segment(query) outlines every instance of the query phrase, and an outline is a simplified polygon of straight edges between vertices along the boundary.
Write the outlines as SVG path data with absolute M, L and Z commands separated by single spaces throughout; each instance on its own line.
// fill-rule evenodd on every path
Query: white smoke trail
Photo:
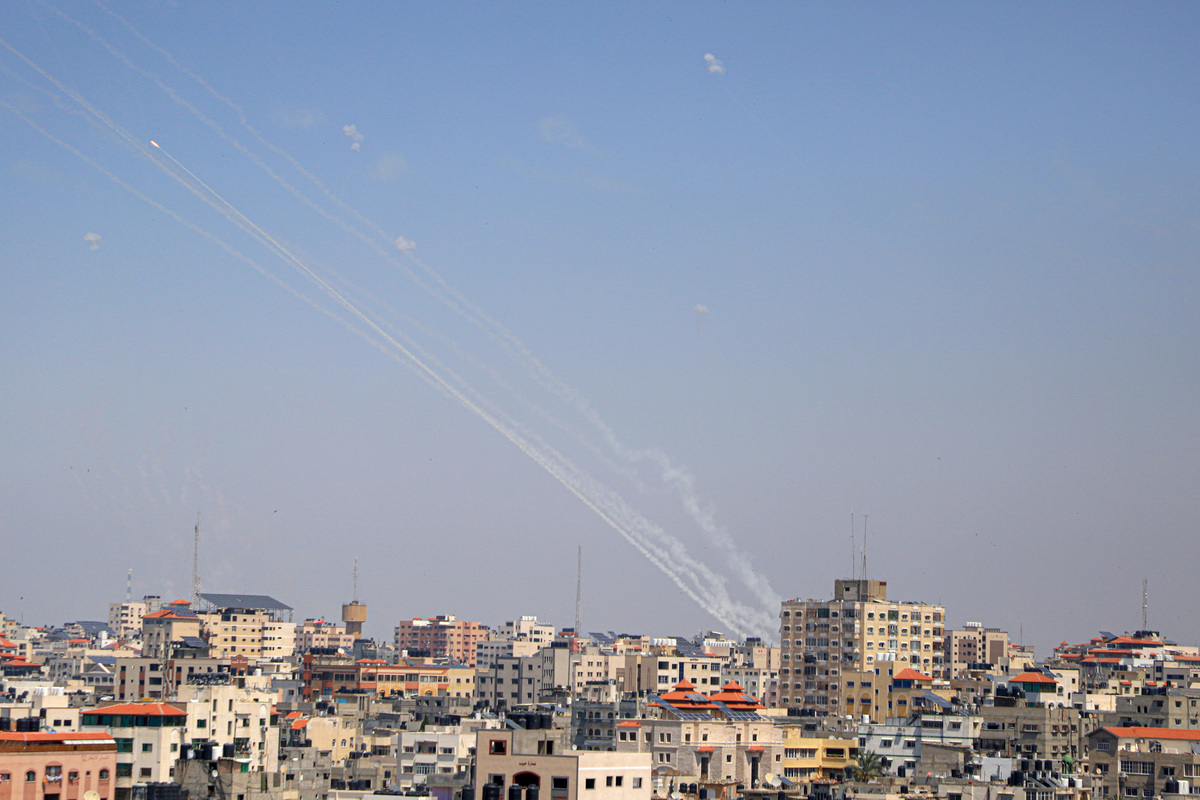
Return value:
M 390 345 L 429 379 L 517 447 L 591 509 L 665 574 L 690 598 L 711 614 L 740 633 L 746 631 L 757 613 L 746 611 L 730 599 L 715 573 L 688 556 L 682 543 L 636 513 L 614 492 L 595 481 L 555 452 L 539 448 L 515 428 L 494 415 L 426 363 L 290 250 L 233 206 L 166 151 L 162 150 L 164 154 L 221 202 L 236 216 L 274 246 L 277 253 L 310 279 L 328 297 Z M 714 598 L 710 593 L 719 587 L 719 595 Z M 651 539 L 665 539 L 662 544 Z M 705 583 L 701 578 L 718 583 Z
M 761 632 L 765 626 L 761 615 L 732 601 L 717 576 L 705 566 L 690 558 L 681 544 L 633 511 L 613 492 L 595 482 L 551 449 L 539 449 L 530 439 L 486 409 L 466 391 L 455 386 L 389 333 L 344 295 L 306 265 L 293 252 L 245 216 L 159 146 L 159 150 L 226 207 L 226 214 L 273 247 L 274 251 L 313 281 L 319 289 L 384 340 L 427 380 L 471 410 L 543 468 L 604 520 L 703 609 L 735 631 Z M 218 245 L 311 306 L 326 313 L 360 335 L 365 334 L 295 290 L 260 265 L 220 239 L 136 189 L 74 147 L 50 133 L 6 101 L 0 100 L 0 104 L 48 139 L 84 161 L 131 194 Z M 104 115 L 96 115 L 124 141 L 133 136 Z M 92 107 L 77 94 L 68 92 L 80 105 L 91 111 Z M 192 185 L 174 176 L 189 192 L 198 193 Z
M 321 208 L 244 147 L 152 73 L 138 67 L 103 38 L 56 10 L 57 14 L 78 26 L 121 62 L 153 82 L 173 100 L 188 110 L 262 169 L 286 190 L 327 219 L 371 246 L 380 255 L 401 269 L 420 286 L 490 336 L 527 368 L 535 380 L 558 397 L 571 403 L 600 431 L 611 449 L 631 464 L 647 459 L 656 463 L 662 473 L 662 479 L 679 492 L 685 508 L 706 534 L 725 550 L 741 579 L 754 589 L 755 593 L 767 607 L 777 606 L 778 596 L 752 568 L 747 557 L 736 548 L 727 532 L 716 526 L 711 510 L 702 506 L 694 487 L 694 479 L 686 470 L 676 466 L 659 450 L 634 451 L 621 444 L 607 425 L 581 396 L 554 375 L 530 353 L 523 343 L 449 285 L 428 266 L 406 253 L 442 291 L 427 284 L 400 263 L 376 241 Z M 518 437 L 492 413 L 484 412 L 475 392 L 475 403 L 467 401 L 464 395 L 438 378 L 433 383 L 438 384 L 482 417 L 529 455 L 628 539 L 629 535 L 613 517 L 625 518 L 626 527 L 640 531 L 642 536 L 664 537 L 670 541 L 665 552 L 675 554 L 670 562 L 662 562 L 662 554 L 651 554 L 643 543 L 631 542 L 650 560 L 666 572 L 684 589 L 683 581 L 665 565 L 672 562 L 677 569 L 688 565 L 696 583 L 720 587 L 720 580 L 707 567 L 697 568 L 697 562 L 682 558 L 682 543 L 646 522 L 628 522 L 629 508 L 613 498 L 593 502 L 584 499 L 581 488 L 583 480 L 577 477 L 573 486 L 564 476 L 568 470 L 560 462 L 556 468 L 552 459 L 535 457 L 517 441 Z M 57 87 L 136 150 L 150 156 L 140 140 L 124 131 L 98 109 L 43 70 L 6 42 L 0 41 L 5 47 Z M 300 266 L 301 262 L 286 248 L 213 192 L 234 214 L 230 214 L 170 171 L 165 170 L 190 191 L 211 205 L 249 234 L 275 249 L 278 254 Z M 327 197 L 367 225 L 381 237 L 390 240 L 379 227 L 332 194 L 313 176 L 286 153 L 268 142 L 246 122 L 240 108 L 219 94 L 193 73 L 185 71 L 217 97 L 235 109 L 243 123 L 263 144 L 281 155 L 313 180 Z M 718 613 L 690 589 L 686 593 L 726 624 L 741 629 L 751 626 L 758 629 L 763 623 L 761 614 L 730 613 L 736 607 L 721 588 L 721 597 L 715 598 L 726 611 Z M 354 331 L 359 332 L 345 320 L 314 303 L 221 242 L 223 247 L 244 260 L 310 305 L 318 308 Z M 427 372 L 423 363 L 365 316 L 351 310 L 354 315 Z M 350 302 L 306 267 L 301 267 L 331 299 L 343 304 Z M 773 630 L 773 613 L 768 613 L 766 622 L 767 630 Z M 196 227 L 161 207 L 179 221 L 198 231 Z M 594 487 L 590 491 L 594 500 L 600 492 Z M 179 65 L 159 48 L 155 48 L 173 63 Z M 184 168 L 195 181 L 205 184 Z M 134 31 L 137 36 L 150 44 L 141 34 Z M 130 29 L 134 29 L 118 16 Z

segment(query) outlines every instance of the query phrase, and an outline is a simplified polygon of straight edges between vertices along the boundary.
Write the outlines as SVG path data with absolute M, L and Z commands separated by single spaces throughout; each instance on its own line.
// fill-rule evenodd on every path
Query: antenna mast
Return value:
M 198 558 L 200 538 L 200 513 L 198 510 L 194 531 L 193 563 L 192 568 L 192 600 L 193 606 L 198 606 L 200 601 L 201 586 L 198 568 Z
M 353 575 L 353 603 L 358 604 L 358 560 L 356 556 L 354 560 Z
M 867 524 L 869 516 L 868 512 L 864 512 L 864 532 L 862 550 L 862 563 L 859 577 L 863 580 L 867 580 Z
M 131 602 L 132 592 L 132 575 L 133 569 L 129 568 L 127 576 L 127 580 L 126 603 Z
M 582 635 L 581 626 L 581 608 L 582 596 L 581 592 L 582 580 L 582 546 L 579 544 L 577 555 L 577 584 L 576 599 L 575 622 L 575 629 L 576 643 L 578 643 Z
M 1149 631 L 1148 620 L 1148 580 L 1144 577 L 1143 582 L 1142 615 L 1142 631 Z
M 851 579 L 857 578 L 856 569 L 857 556 L 855 523 L 853 510 L 850 515 L 851 525 Z

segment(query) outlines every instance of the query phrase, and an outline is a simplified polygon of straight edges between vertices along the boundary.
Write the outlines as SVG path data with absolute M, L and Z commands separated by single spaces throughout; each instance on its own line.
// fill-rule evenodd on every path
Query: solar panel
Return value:
M 216 594 L 204 593 L 199 596 L 204 600 L 217 608 L 235 608 L 257 610 L 269 610 L 292 611 L 292 608 L 269 596 L 261 595 L 227 594 Z

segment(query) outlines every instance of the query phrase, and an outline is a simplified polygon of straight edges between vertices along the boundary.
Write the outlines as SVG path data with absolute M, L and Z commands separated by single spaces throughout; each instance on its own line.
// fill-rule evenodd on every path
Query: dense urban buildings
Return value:
M 344 604 L 339 622 L 311 618 L 294 624 L 287 604 L 263 595 L 200 594 L 198 602 L 154 598 L 110 604 L 109 621 L 25 627 L 0 613 L 0 800 L 184 800 L 358 800 L 377 791 L 423 793 L 447 800 L 597 800 L 709 800 L 844 800 L 850 793 L 933 794 L 946 800 L 1090 800 L 1200 795 L 1200 649 L 1145 630 L 1059 645 L 1042 660 L 1003 630 L 974 621 L 950 628 L 943 606 L 891 599 L 883 579 L 836 579 L 831 598 L 781 602 L 779 644 L 706 632 L 687 637 L 558 629 L 530 614 L 490 626 L 447 614 L 401 621 L 389 643 L 367 638 L 365 604 Z

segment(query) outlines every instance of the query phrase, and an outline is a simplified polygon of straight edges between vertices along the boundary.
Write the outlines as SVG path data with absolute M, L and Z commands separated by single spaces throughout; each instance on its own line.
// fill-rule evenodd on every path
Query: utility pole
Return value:
M 577 584 L 576 599 L 575 622 L 575 630 L 576 644 L 577 646 L 582 637 L 581 624 L 581 608 L 582 596 L 581 592 L 582 580 L 582 546 L 579 544 L 577 555 Z
M 1148 620 L 1148 579 L 1144 578 L 1143 583 L 1142 614 L 1142 631 L 1149 631 Z
M 201 584 L 198 569 L 198 560 L 200 536 L 200 513 L 198 510 L 194 531 L 192 578 L 192 601 L 193 607 L 197 607 L 200 602 Z

